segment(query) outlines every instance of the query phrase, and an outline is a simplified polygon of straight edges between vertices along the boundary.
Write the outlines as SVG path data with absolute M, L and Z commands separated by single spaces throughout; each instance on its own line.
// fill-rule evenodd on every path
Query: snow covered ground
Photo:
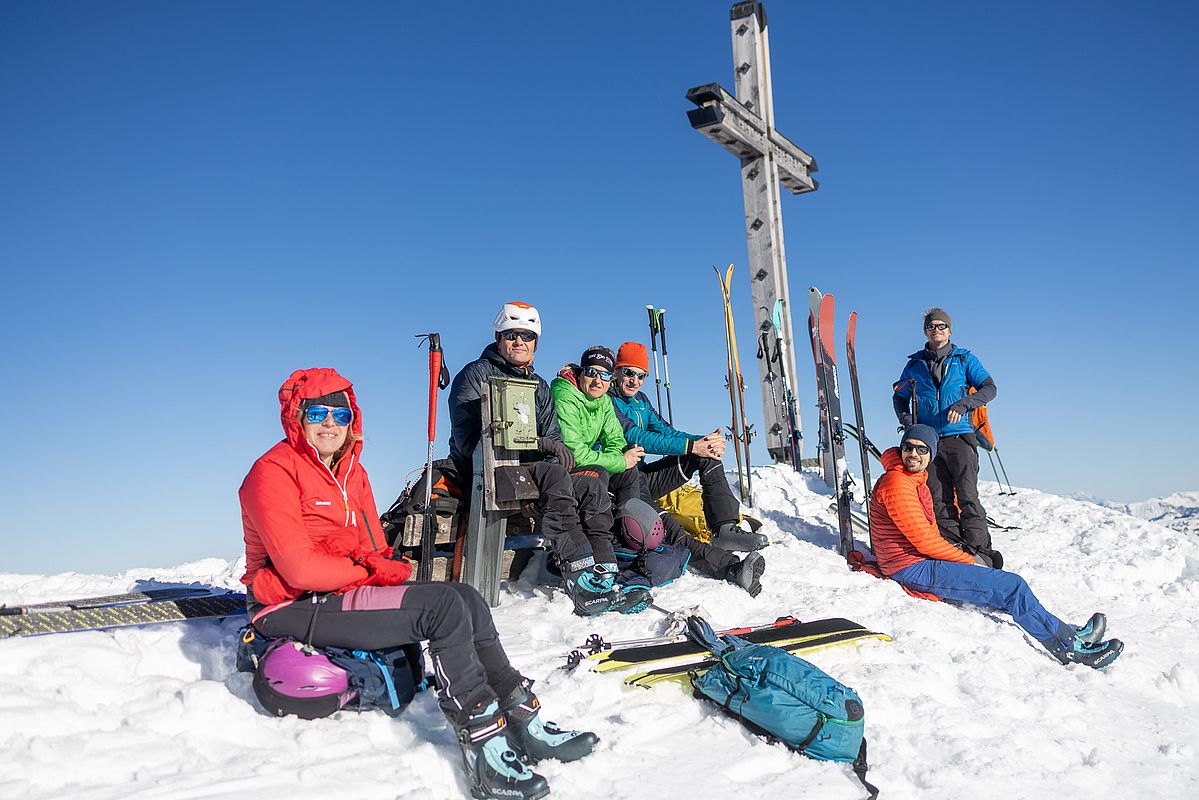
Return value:
M 894 584 L 847 571 L 835 549 L 837 538 L 827 492 L 815 478 L 768 466 L 754 470 L 755 495 L 772 541 L 762 595 L 755 599 L 730 586 L 689 575 L 658 593 L 658 604 L 671 609 L 701 603 L 718 625 L 769 620 L 788 612 L 806 620 L 842 615 L 894 636 L 890 644 L 872 640 L 811 653 L 810 660 L 861 692 L 866 708 L 872 779 L 885 798 L 1198 797 L 1199 793 L 1199 538 L 1092 503 L 1022 489 L 1014 496 L 999 496 L 996 484 L 982 484 L 984 500 L 992 516 L 1021 530 L 996 534 L 996 545 L 1056 615 L 1079 623 L 1097 609 L 1109 614 L 1110 633 L 1126 641 L 1124 656 L 1105 672 L 1059 665 L 1006 618 L 989 612 L 915 600 Z M 457 746 L 431 695 L 421 695 L 398 721 L 379 713 L 345 713 L 314 722 L 267 717 L 255 704 L 248 675 L 234 672 L 234 635 L 240 623 L 232 620 L 0 641 L 0 799 L 75 798 L 82 800 L 276 797 L 447 798 L 466 796 Z M 560 672 L 563 655 L 595 631 L 615 639 L 657 634 L 663 621 L 656 613 L 586 620 L 573 616 L 565 596 L 520 582 L 506 593 L 495 614 L 511 659 L 536 685 L 550 719 L 596 730 L 603 739 L 596 754 L 579 763 L 541 765 L 558 798 L 861 798 L 865 794 L 844 766 L 804 759 L 753 737 L 735 723 L 671 686 L 651 691 L 623 688 L 619 673 Z M 142 581 L 236 587 L 241 563 L 211 559 L 170 569 L 135 569 L 119 576 L 0 574 L 0 603 L 31 602 L 122 591 Z

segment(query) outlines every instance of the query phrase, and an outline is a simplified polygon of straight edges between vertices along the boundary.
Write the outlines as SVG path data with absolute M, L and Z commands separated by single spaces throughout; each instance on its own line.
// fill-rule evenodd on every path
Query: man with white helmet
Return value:
M 494 341 L 485 348 L 478 359 L 464 366 L 452 381 L 449 394 L 449 409 L 451 425 L 450 456 L 462 477 L 472 474 L 472 456 L 481 436 L 480 392 L 492 375 L 538 381 L 535 396 L 538 450 L 521 452 L 521 456 L 540 492 L 536 505 L 540 528 L 560 566 L 577 614 L 589 616 L 610 611 L 629 613 L 646 609 L 653 599 L 644 589 L 623 590 L 615 584 L 616 564 L 596 563 L 588 536 L 609 536 L 614 522 L 608 491 L 591 473 L 571 474 L 575 461 L 561 434 L 549 385 L 534 371 L 533 362 L 542 329 L 538 309 L 524 302 L 504 303 L 493 324 Z

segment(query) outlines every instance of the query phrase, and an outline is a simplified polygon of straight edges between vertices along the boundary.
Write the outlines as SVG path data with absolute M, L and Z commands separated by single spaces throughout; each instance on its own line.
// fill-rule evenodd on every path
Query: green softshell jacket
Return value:
M 595 400 L 584 394 L 577 386 L 577 368 L 569 364 L 564 366 L 550 385 L 563 440 L 573 453 L 577 466 L 599 465 L 610 474 L 619 474 L 627 469 L 623 453 L 627 443 L 610 398 L 606 393 Z

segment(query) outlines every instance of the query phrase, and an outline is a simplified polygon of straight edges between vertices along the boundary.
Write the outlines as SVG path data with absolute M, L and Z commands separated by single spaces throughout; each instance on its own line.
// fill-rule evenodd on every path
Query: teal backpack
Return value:
M 721 658 L 715 665 L 703 672 L 693 672 L 690 676 L 695 695 L 718 704 L 725 713 L 737 719 L 752 732 L 814 759 L 848 762 L 872 799 L 877 797 L 878 790 L 865 780 L 867 768 L 867 748 L 864 736 L 864 708 L 857 692 L 834 679 L 812 664 L 780 648 L 751 643 L 732 635 L 717 635 L 705 619 L 693 616 L 688 619 L 688 636 Z

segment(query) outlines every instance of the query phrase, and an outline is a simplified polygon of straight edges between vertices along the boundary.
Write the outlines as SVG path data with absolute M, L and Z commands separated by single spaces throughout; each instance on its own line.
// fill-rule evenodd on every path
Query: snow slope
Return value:
M 1199 539 L 1095 504 L 1026 490 L 1000 497 L 996 485 L 983 483 L 984 501 L 994 518 L 1022 529 L 995 536 L 1010 568 L 1023 574 L 1049 608 L 1063 618 L 1080 622 L 1097 609 L 1108 613 L 1111 633 L 1128 644 L 1123 657 L 1106 672 L 1061 666 L 999 614 L 912 599 L 891 583 L 848 571 L 834 549 L 838 539 L 827 493 L 815 478 L 768 466 L 754 470 L 756 500 L 772 539 L 762 595 L 755 599 L 730 586 L 690 575 L 658 592 L 658 603 L 671 609 L 701 603 L 718 625 L 767 620 L 790 612 L 804 619 L 843 615 L 893 635 L 893 643 L 871 641 L 814 652 L 809 659 L 861 692 L 866 708 L 873 781 L 887 798 L 1033 798 L 1063 796 L 1199 797 L 1199 636 Z M 233 672 L 235 620 L 0 641 L 0 798 L 79 798 L 84 800 L 287 797 L 446 798 L 466 796 L 456 745 L 430 694 L 420 696 L 398 721 L 379 713 L 345 713 L 313 722 L 268 717 L 257 708 L 247 675 Z M 679 689 L 636 690 L 623 687 L 618 673 L 558 672 L 564 654 L 595 631 L 616 640 L 657 633 L 663 621 L 656 613 L 586 620 L 573 616 L 565 596 L 521 582 L 505 594 L 495 616 L 513 663 L 534 679 L 550 720 L 596 729 L 603 740 L 596 754 L 576 764 L 545 763 L 542 767 L 558 798 L 859 798 L 865 795 L 844 766 L 812 761 L 761 741 Z M 0 602 L 32 602 L 122 591 L 142 581 L 236 587 L 241 563 L 211 559 L 170 569 L 138 569 L 113 577 L 0 575 Z

